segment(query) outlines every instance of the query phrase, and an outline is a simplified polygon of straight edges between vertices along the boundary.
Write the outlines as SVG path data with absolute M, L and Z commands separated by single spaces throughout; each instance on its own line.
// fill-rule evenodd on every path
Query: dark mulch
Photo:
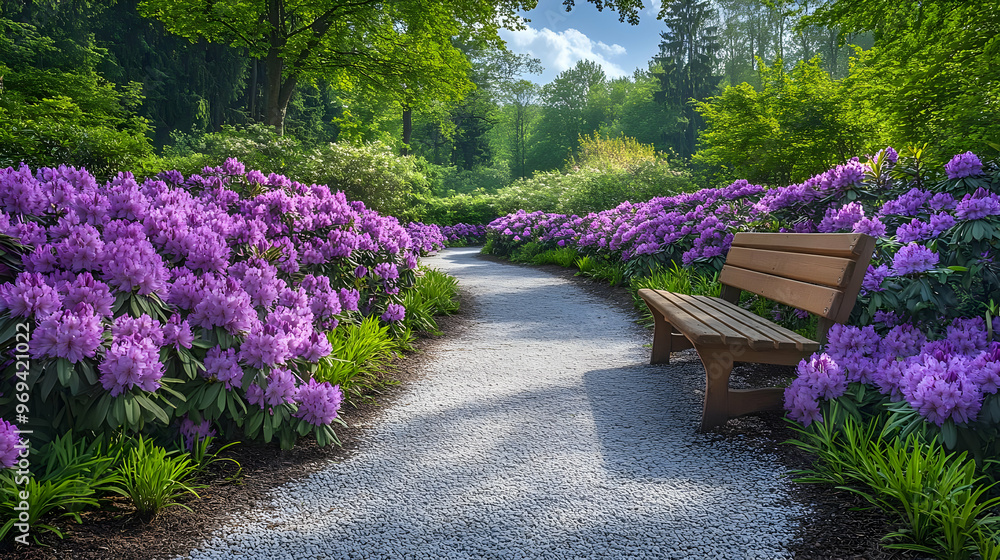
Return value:
M 185 502 L 193 511 L 176 507 L 166 510 L 148 524 L 136 520 L 123 500 L 111 500 L 102 511 L 85 513 L 83 524 L 57 522 L 66 538 L 42 535 L 45 546 L 34 545 L 26 547 L 0 543 L 0 558 L 32 560 L 92 559 L 150 560 L 185 555 L 225 522 L 227 517 L 263 502 L 271 488 L 314 472 L 331 462 L 343 461 L 359 450 L 368 428 L 409 384 L 420 376 L 424 360 L 441 338 L 419 339 L 416 352 L 396 361 L 394 370 L 387 374 L 395 381 L 373 397 L 374 401 L 343 409 L 342 416 L 350 427 L 336 429 L 344 445 L 339 448 L 318 448 L 312 440 L 304 440 L 291 450 L 281 451 L 276 445 L 240 444 L 225 455 L 239 461 L 243 472 L 233 481 L 228 480 L 236 470 L 226 462 L 213 467 L 214 478 L 198 497 Z M 866 504 L 849 493 L 815 485 L 793 484 L 792 500 L 808 506 L 810 512 L 801 520 L 793 550 L 797 560 L 869 559 L 891 560 L 916 558 L 880 547 L 880 538 L 893 529 L 890 521 L 879 510 L 865 509 Z M 757 414 L 734 419 L 714 432 L 717 436 L 771 452 L 789 469 L 807 468 L 810 459 L 792 446 L 782 444 L 793 436 L 788 424 L 777 414 Z M 573 271 L 556 266 L 539 267 L 578 283 L 582 288 L 621 309 L 635 310 L 627 289 L 574 275 Z M 438 320 L 445 337 L 460 330 L 472 315 L 474 302 L 463 293 L 460 313 Z M 742 366 L 736 374 L 751 382 L 789 373 L 758 366 Z

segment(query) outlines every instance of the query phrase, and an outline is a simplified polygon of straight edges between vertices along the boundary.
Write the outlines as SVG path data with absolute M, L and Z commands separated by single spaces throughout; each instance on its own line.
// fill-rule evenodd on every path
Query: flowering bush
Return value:
M 277 436 L 286 448 L 299 436 L 314 431 L 320 444 L 337 441 L 331 428 L 341 399 L 338 387 L 309 380 L 320 359 L 332 351 L 326 332 L 363 316 L 402 316 L 400 290 L 412 284 L 419 251 L 440 237 L 422 238 L 418 246 L 395 218 L 380 215 L 324 186 L 299 184 L 279 175 L 248 171 L 232 158 L 222 166 L 185 177 L 174 170 L 140 182 L 127 173 L 101 185 L 84 169 L 0 169 L 0 236 L 6 236 L 4 265 L 0 272 L 0 344 L 12 358 L 14 327 L 25 321 L 31 328 L 29 373 L 20 376 L 11 361 L 0 380 L 2 417 L 13 418 L 15 383 L 24 381 L 31 393 L 31 422 L 25 427 L 61 431 L 70 428 L 151 430 L 178 424 L 187 438 L 218 429 L 268 441 Z
M 406 226 L 406 230 L 410 237 L 414 248 L 419 249 L 422 255 L 432 254 L 438 250 L 443 249 L 447 241 L 446 237 L 441 227 L 434 224 L 426 225 L 420 222 L 411 222 Z
M 441 228 L 447 244 L 451 246 L 462 245 L 475 245 L 484 244 L 486 237 L 486 226 L 482 224 L 474 225 L 463 223 L 459 223 L 452 226 L 445 226 Z

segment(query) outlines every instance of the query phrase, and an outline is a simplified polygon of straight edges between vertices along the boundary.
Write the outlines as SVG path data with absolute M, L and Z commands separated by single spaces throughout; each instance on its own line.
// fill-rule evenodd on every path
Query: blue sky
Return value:
M 536 8 L 521 15 L 531 20 L 526 30 L 515 32 L 502 30 L 501 35 L 511 51 L 540 59 L 545 71 L 541 74 L 527 75 L 523 77 L 540 84 L 549 83 L 562 71 L 573 66 L 578 60 L 587 59 L 600 63 L 609 78 L 630 75 L 637 68 L 647 69 L 648 61 L 659 51 L 660 33 L 665 29 L 662 21 L 655 19 L 660 7 L 660 0 L 645 0 L 645 7 L 640 14 L 640 23 L 637 27 L 618 20 L 618 14 L 607 10 L 600 12 L 588 0 L 577 0 L 572 11 L 566 12 L 561 0 L 539 0 Z

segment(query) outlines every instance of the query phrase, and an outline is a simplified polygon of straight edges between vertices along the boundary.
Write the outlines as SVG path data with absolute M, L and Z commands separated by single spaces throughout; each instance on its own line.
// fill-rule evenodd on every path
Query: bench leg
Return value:
M 671 351 L 672 325 L 665 320 L 659 313 L 653 310 L 652 315 L 654 319 L 654 331 L 651 355 L 650 364 L 668 364 Z
M 687 349 L 692 347 L 690 341 L 680 333 L 657 312 L 652 309 L 652 315 L 654 319 L 654 332 L 650 364 L 668 364 L 671 352 L 675 352 Z
M 723 424 L 730 418 L 728 398 L 729 394 L 729 379 L 734 363 L 734 356 L 727 348 L 697 348 L 698 352 L 706 371 L 706 387 L 701 426 L 701 432 Z

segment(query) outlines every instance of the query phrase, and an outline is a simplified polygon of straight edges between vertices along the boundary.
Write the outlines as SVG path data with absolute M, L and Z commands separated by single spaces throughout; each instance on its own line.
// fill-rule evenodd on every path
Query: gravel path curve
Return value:
M 477 311 L 464 332 L 437 345 L 425 372 L 383 415 L 357 454 L 306 478 L 275 489 L 270 506 L 242 513 L 185 558 L 404 559 L 566 559 L 603 558 L 791 559 L 787 549 L 800 510 L 791 503 L 777 458 L 716 436 L 696 433 L 705 373 L 694 355 L 685 355 L 667 367 L 647 365 L 651 333 L 636 326 L 624 312 L 613 309 L 568 281 L 534 269 L 491 262 L 477 257 L 478 248 L 449 249 L 422 262 L 455 276 L 477 303 Z

